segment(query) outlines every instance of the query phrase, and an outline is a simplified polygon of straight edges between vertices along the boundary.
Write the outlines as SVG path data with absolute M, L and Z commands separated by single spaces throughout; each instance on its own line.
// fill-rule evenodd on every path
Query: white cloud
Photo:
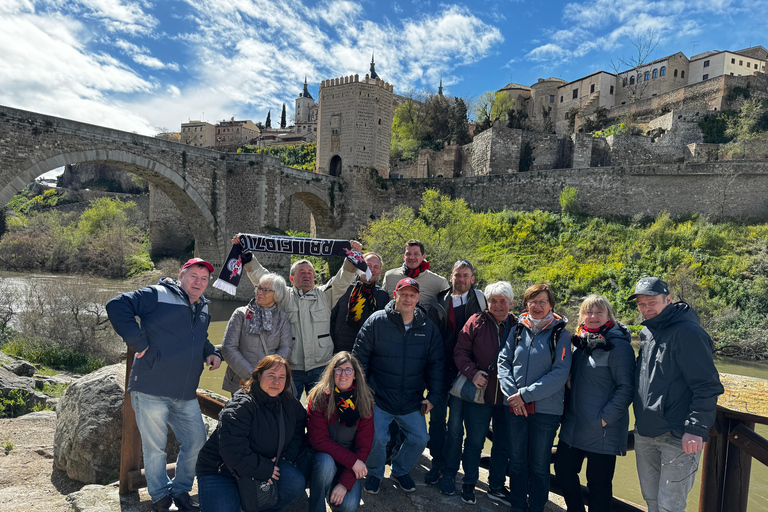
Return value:
M 116 0 L 80 0 L 79 5 L 84 15 L 93 17 L 99 20 L 111 31 L 139 34 L 149 32 L 158 24 L 158 20 L 141 9 L 145 2 L 136 2 Z M 71 2 L 69 8 L 78 9 L 77 2 Z
M 167 68 L 176 71 L 180 70 L 178 64 L 174 63 L 164 63 L 159 59 L 149 55 L 149 50 L 145 47 L 140 47 L 123 39 L 117 39 L 114 44 L 126 54 L 130 56 L 135 63 L 154 69 L 162 69 Z

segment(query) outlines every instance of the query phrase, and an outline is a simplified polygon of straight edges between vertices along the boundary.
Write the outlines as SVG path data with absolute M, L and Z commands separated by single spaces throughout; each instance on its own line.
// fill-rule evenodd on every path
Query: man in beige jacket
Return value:
M 450 287 L 449 282 L 443 277 L 428 270 L 430 265 L 425 259 L 424 245 L 418 240 L 412 239 L 406 242 L 403 258 L 404 262 L 403 266 L 387 271 L 384 278 L 383 287 L 391 298 L 398 282 L 405 277 L 410 277 L 417 281 L 420 287 L 420 297 L 419 302 L 427 311 L 438 292 Z

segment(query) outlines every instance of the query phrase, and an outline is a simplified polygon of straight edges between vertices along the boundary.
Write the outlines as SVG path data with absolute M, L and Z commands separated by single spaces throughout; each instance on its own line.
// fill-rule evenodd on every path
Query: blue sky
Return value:
M 467 2 L 337 0 L 0 0 L 0 104 L 151 135 L 163 128 L 177 132 L 182 122 L 201 118 L 212 123 L 232 117 L 263 121 L 271 108 L 274 120 L 285 101 L 290 115 L 306 74 L 315 99 L 320 80 L 368 71 L 372 51 L 376 55 L 376 71 L 401 94 L 435 91 L 441 76 L 446 93 L 471 99 L 512 82 L 530 85 L 541 77 L 557 76 L 569 81 L 610 66 L 611 60 L 632 55 L 631 40 L 652 30 L 661 38 L 652 59 L 680 51 L 689 56 L 709 50 L 736 50 L 755 45 L 768 46 L 762 20 L 768 9 L 768 0 L 680 0 L 666 1 L 626 0 L 546 1 L 478 0 Z

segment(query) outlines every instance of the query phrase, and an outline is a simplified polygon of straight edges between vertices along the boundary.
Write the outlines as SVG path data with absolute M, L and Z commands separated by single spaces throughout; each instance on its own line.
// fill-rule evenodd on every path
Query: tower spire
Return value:
M 439 86 L 438 90 L 438 94 L 439 96 L 443 96 L 442 83 L 442 78 L 440 78 Z
M 380 78 L 377 74 L 375 70 L 374 54 L 372 51 L 372 58 L 370 68 L 370 77 L 371 79 L 375 79 Z

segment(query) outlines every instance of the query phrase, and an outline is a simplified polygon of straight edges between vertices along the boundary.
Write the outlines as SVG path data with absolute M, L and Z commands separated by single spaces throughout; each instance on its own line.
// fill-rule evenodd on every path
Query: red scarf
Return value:
M 414 269 L 409 268 L 404 262 L 403 267 L 403 271 L 406 276 L 412 278 L 416 278 L 424 271 L 428 270 L 430 267 L 430 263 L 424 259 L 418 268 Z

